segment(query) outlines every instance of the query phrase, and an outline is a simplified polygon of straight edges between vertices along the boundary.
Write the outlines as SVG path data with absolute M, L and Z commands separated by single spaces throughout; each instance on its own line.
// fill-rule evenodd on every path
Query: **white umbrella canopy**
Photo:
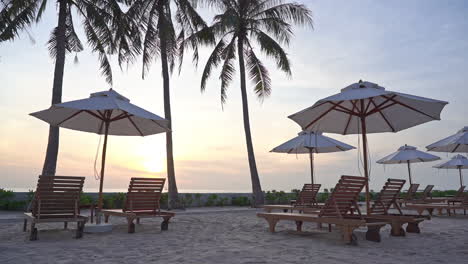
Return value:
M 434 168 L 443 169 L 458 169 L 459 171 L 460 182 L 460 186 L 463 186 L 463 182 L 462 169 L 468 169 L 468 160 L 465 156 L 458 154 L 450 159 L 450 160 L 444 163 L 434 166 Z
M 410 163 L 429 162 L 441 159 L 440 157 L 427 153 L 417 150 L 417 148 L 412 146 L 405 145 L 400 147 L 397 151 L 377 161 L 377 163 L 382 164 L 399 164 L 406 163 L 408 167 L 409 180 L 410 184 L 412 184 Z
M 137 136 L 145 136 L 170 131 L 168 128 L 168 121 L 150 112 L 130 103 L 130 100 L 111 89 L 108 91 L 104 91 L 91 94 L 89 98 L 62 103 L 53 105 L 48 109 L 29 114 L 52 125 L 81 131 L 102 134 L 105 136 L 103 146 L 101 168 L 98 209 L 101 210 L 103 201 L 103 185 L 108 135 Z
M 319 132 L 301 131 L 298 136 L 278 146 L 271 150 L 271 152 L 283 153 L 292 154 L 309 154 L 310 158 L 311 170 L 311 179 L 312 185 L 314 182 L 314 166 L 313 162 L 314 160 L 313 153 L 327 153 L 345 151 L 355 149 L 355 147 L 323 135 Z
M 155 114 L 130 103 L 130 100 L 111 89 L 110 90 L 91 94 L 89 98 L 62 103 L 54 105 L 48 109 L 30 114 L 52 125 L 75 130 L 100 134 L 105 134 L 105 122 L 111 123 L 108 130 L 108 135 L 139 136 L 143 136 L 166 132 L 168 129 L 168 121 Z
M 318 131 L 343 134 L 362 134 L 364 173 L 366 178 L 369 178 L 367 137 L 367 133 L 396 132 L 421 124 L 434 120 L 440 120 L 440 114 L 442 110 L 448 102 L 385 90 L 385 88 L 374 83 L 360 81 L 342 89 L 340 93 L 331 96 L 320 100 L 310 107 L 289 116 L 293 120 L 301 126 L 303 130 L 312 131 Z M 366 205 L 368 210 L 370 205 L 368 197 L 369 187 L 367 182 L 366 187 Z
M 441 152 L 449 152 L 453 153 L 457 152 L 462 153 L 468 153 L 468 126 L 465 126 L 464 128 L 460 130 L 455 134 L 453 135 L 438 141 L 426 147 L 428 151 Z

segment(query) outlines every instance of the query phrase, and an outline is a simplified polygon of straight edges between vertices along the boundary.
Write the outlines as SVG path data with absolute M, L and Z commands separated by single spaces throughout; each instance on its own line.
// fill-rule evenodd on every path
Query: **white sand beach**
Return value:
M 268 233 L 266 220 L 255 217 L 258 210 L 253 209 L 241 210 L 228 210 L 207 212 L 200 209 L 180 213 L 172 220 L 168 231 L 160 231 L 160 219 L 144 219 L 136 228 L 136 233 L 130 235 L 126 231 L 126 224 L 122 218 L 110 218 L 115 227 L 111 233 L 101 234 L 87 234 L 81 239 L 73 239 L 73 230 L 61 230 L 62 224 L 39 224 L 39 241 L 28 241 L 28 233 L 22 233 L 22 222 L 0 223 L 0 264 L 13 263 L 146 263 L 328 263 L 426 263 L 468 263 L 468 216 L 460 215 L 453 217 L 437 216 L 421 224 L 421 234 L 408 234 L 404 237 L 390 237 L 388 227 L 382 228 L 382 242 L 378 243 L 365 241 L 365 229 L 355 231 L 359 241 L 359 246 L 344 245 L 337 230 L 329 234 L 326 228 L 318 231 L 312 223 L 304 223 L 304 233 L 296 233 L 294 222 L 280 222 L 277 227 L 277 233 Z

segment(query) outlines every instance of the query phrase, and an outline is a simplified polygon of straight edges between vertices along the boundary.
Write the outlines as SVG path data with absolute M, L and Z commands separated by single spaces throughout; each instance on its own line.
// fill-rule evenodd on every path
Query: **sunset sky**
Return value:
M 275 68 L 273 61 L 263 56 L 272 76 L 272 95 L 262 103 L 256 99 L 253 90 L 249 89 L 251 128 L 261 183 L 264 190 L 289 190 L 300 187 L 310 179 L 308 155 L 289 155 L 269 152 L 272 148 L 297 135 L 301 127 L 286 117 L 313 104 L 319 99 L 337 93 L 342 88 L 361 79 L 377 83 L 387 89 L 442 100 L 450 102 L 442 112 L 442 121 L 434 121 L 396 133 L 372 134 L 369 138 L 372 161 L 370 189 L 378 190 L 387 177 L 407 179 L 406 165 L 379 165 L 374 162 L 406 144 L 425 150 L 425 146 L 454 133 L 468 124 L 468 88 L 468 2 L 463 0 L 373 1 L 303 1 L 313 13 L 314 29 L 296 28 L 295 37 L 287 50 L 292 63 L 293 77 L 289 78 Z M 203 48 L 198 69 L 193 66 L 188 54 L 181 75 L 174 73 L 171 80 L 175 163 L 177 183 L 180 191 L 216 191 L 249 192 L 251 188 L 243 125 L 238 74 L 228 91 L 228 100 L 223 112 L 220 103 L 218 69 L 209 81 L 205 93 L 200 93 L 200 76 L 211 48 Z M 0 108 L 2 121 L 0 127 L 0 188 L 32 189 L 43 166 L 49 125 L 27 114 L 50 107 L 54 63 L 48 54 L 46 44 L 51 30 L 57 23 L 55 6 L 51 2 L 40 24 L 29 29 L 34 41 L 25 34 L 13 42 L 0 43 Z M 113 136 L 109 138 L 105 190 L 126 189 L 130 177 L 141 176 L 165 177 L 165 136 L 161 134 L 145 137 L 123 137 Z M 94 177 L 94 161 L 99 139 L 99 135 L 62 129 L 57 175 L 86 176 L 85 190 L 94 191 L 99 187 Z M 149 76 L 141 80 L 141 61 L 121 71 L 114 60 L 114 89 L 131 100 L 131 102 L 164 117 L 162 80 L 159 60 L 153 64 Z M 67 57 L 63 90 L 63 101 L 85 98 L 91 93 L 111 88 L 100 74 L 97 56 L 86 46 L 85 51 L 78 54 L 79 64 L 73 64 L 73 55 Z M 322 154 L 316 156 L 316 180 L 326 187 L 333 187 L 340 175 L 359 175 L 357 150 L 340 153 Z M 413 165 L 413 181 L 422 185 L 434 184 L 436 189 L 455 189 L 459 185 L 457 171 L 438 170 L 430 168 L 440 162 Z M 358 135 L 327 135 L 357 147 Z M 209 23 L 214 13 L 210 10 L 200 10 Z M 79 17 L 75 16 L 75 22 L 84 43 L 85 39 L 80 26 Z M 445 160 L 453 156 L 443 153 L 432 153 Z

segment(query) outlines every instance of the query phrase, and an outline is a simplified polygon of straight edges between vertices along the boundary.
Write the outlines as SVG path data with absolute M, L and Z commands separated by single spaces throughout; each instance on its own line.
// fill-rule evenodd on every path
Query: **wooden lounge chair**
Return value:
M 399 202 L 400 207 L 408 201 L 414 200 L 416 196 L 417 191 L 419 187 L 419 184 L 411 184 L 404 197 L 397 200 L 398 204 Z
M 378 197 L 373 203 L 370 209 L 370 218 L 377 219 L 389 221 L 391 225 L 391 236 L 404 236 L 405 232 L 402 226 L 407 223 L 406 231 L 410 233 L 420 233 L 419 223 L 424 221 L 424 217 L 413 215 L 407 215 L 403 214 L 401 209 L 397 202 L 397 198 L 406 181 L 398 179 L 388 179 L 378 196 Z M 399 213 L 393 214 L 389 212 L 389 211 L 393 205 Z
M 433 210 L 438 210 L 440 216 L 442 214 L 443 210 L 446 210 L 448 215 L 451 216 L 451 212 L 453 209 L 454 214 L 456 214 L 456 210 L 459 209 L 464 210 L 464 214 L 466 215 L 466 211 L 468 208 L 468 193 L 464 193 L 463 198 L 463 199 L 460 203 L 454 204 L 446 204 L 442 203 L 438 204 L 434 203 L 420 203 L 408 204 L 407 207 L 408 209 L 412 209 L 417 211 L 419 215 L 423 215 L 421 214 L 426 210 L 428 211 L 429 215 L 433 215 Z
M 431 197 L 425 200 L 425 202 L 434 203 L 446 203 L 450 204 L 461 203 L 463 200 L 465 186 L 461 186 L 453 196 L 439 197 Z
M 300 192 L 298 196 L 297 200 L 291 200 L 291 205 L 266 205 L 263 207 L 266 212 L 270 212 L 273 210 L 282 210 L 285 212 L 291 211 L 292 213 L 294 210 L 298 211 L 302 211 L 303 209 L 316 207 L 318 208 L 319 206 L 316 200 L 316 197 L 321 186 L 321 184 L 304 184 L 303 188 Z
M 366 239 L 369 240 L 379 242 L 380 238 L 379 230 L 388 222 L 369 219 L 360 219 L 355 217 L 352 210 L 353 205 L 360 216 L 360 211 L 357 202 L 360 193 L 365 185 L 367 179 L 363 177 L 349 176 L 342 176 L 331 195 L 327 200 L 323 208 L 316 214 L 308 213 L 257 213 L 257 217 L 265 218 L 269 225 L 269 230 L 274 233 L 277 222 L 281 220 L 288 220 L 296 222 L 297 231 L 301 231 L 303 222 L 312 222 L 320 224 L 329 224 L 329 228 L 333 224 L 337 226 L 341 231 L 345 242 L 353 245 L 357 244 L 357 237 L 353 234 L 353 230 L 360 227 L 367 227 Z
M 131 178 L 130 184 L 123 209 L 113 210 L 103 210 L 101 211 L 105 218 L 105 222 L 107 223 L 111 215 L 127 218 L 128 228 L 128 233 L 135 233 L 135 228 L 134 219 L 139 225 L 140 221 L 140 218 L 149 218 L 162 217 L 163 221 L 161 225 L 162 230 L 168 230 L 169 220 L 176 215 L 174 212 L 160 211 L 160 200 L 165 180 L 164 178 Z
M 79 215 L 79 202 L 85 178 L 83 177 L 57 176 L 46 176 L 40 175 L 37 186 L 34 198 L 31 205 L 31 212 L 25 213 L 23 231 L 27 230 L 28 221 L 30 221 L 30 241 L 38 240 L 38 231 L 36 227 L 37 223 L 64 222 L 64 228 L 66 229 L 69 222 L 77 222 L 76 238 L 82 238 L 83 232 L 87 217 Z

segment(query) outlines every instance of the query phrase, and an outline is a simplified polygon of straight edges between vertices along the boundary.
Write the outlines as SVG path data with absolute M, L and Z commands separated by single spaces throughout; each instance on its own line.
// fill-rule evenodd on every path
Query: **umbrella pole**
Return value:
M 410 163 L 411 162 L 407 161 L 408 168 L 409 178 L 410 186 L 412 184 L 411 171 Z
M 463 186 L 463 179 L 462 174 L 461 167 L 459 167 L 459 171 L 460 181 L 460 186 Z
M 98 224 L 100 224 L 101 220 L 101 212 L 103 205 L 103 185 L 105 168 L 106 154 L 107 146 L 107 142 L 109 126 L 109 122 L 105 122 L 105 133 L 103 146 L 102 155 L 101 171 L 100 176 L 99 196 L 98 203 L 98 210 L 96 222 Z
M 314 162 L 313 153 L 312 149 L 309 149 L 310 153 L 310 158 L 311 174 L 311 183 L 314 184 Z
M 366 179 L 367 179 L 365 187 L 366 195 L 366 212 L 368 216 L 370 213 L 369 189 L 369 179 L 368 164 L 367 149 L 366 124 L 365 120 L 365 116 L 361 117 L 362 138 L 363 143 L 363 147 L 364 173 Z M 363 112 L 364 110 L 364 102 L 365 101 L 361 100 L 361 108 Z

